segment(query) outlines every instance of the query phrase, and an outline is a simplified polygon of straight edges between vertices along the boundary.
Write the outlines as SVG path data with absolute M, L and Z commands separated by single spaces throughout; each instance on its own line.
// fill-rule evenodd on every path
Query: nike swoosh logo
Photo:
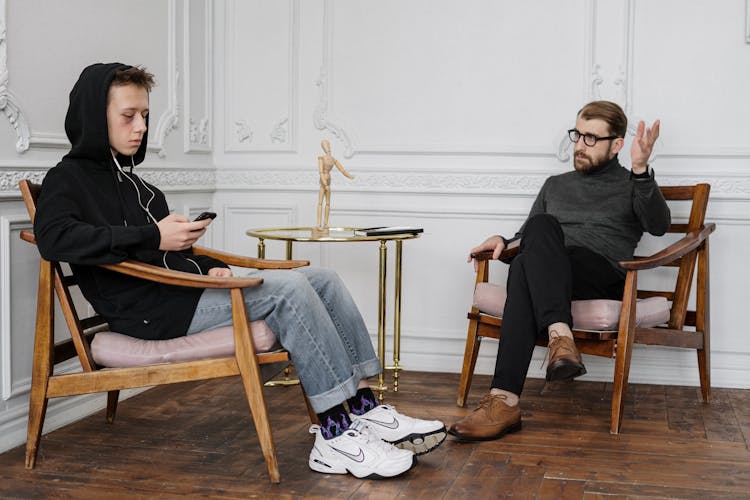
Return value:
M 352 454 L 329 445 L 332 449 L 353 460 L 360 463 L 364 461 L 364 453 L 362 449 L 360 447 L 359 452 L 357 455 Z
M 388 422 L 381 421 L 370 418 L 365 418 L 363 419 L 373 423 L 374 423 L 387 428 L 393 429 L 397 429 L 399 426 L 399 424 L 395 417 L 392 417 L 392 421 Z

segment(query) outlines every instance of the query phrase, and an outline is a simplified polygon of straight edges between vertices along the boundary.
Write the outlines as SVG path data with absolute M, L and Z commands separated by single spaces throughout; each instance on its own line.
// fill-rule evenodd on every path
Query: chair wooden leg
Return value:
M 30 469 L 34 467 L 46 412 L 48 398 L 46 397 L 48 382 L 53 371 L 54 361 L 54 338 L 53 333 L 54 317 L 53 288 L 52 284 L 53 274 L 51 263 L 41 258 L 37 305 L 36 330 L 35 336 L 29 409 L 25 463 L 25 468 Z
M 708 239 L 706 239 L 698 253 L 697 293 L 696 294 L 696 331 L 703 331 L 703 348 L 697 351 L 697 356 L 702 398 L 704 403 L 710 403 L 711 381 L 710 350 L 710 301 L 709 272 L 709 254 Z
M 252 339 L 249 325 L 245 311 L 244 297 L 240 288 L 231 290 L 235 344 L 235 354 L 256 430 L 263 454 L 266 462 L 271 483 L 280 483 L 280 474 L 263 391 L 263 385 Z
M 106 421 L 108 424 L 112 424 L 115 418 L 118 404 L 119 396 L 120 391 L 117 390 L 113 391 L 109 391 L 107 397 Z
M 467 335 L 464 358 L 459 387 L 457 402 L 458 407 L 465 407 L 467 398 L 471 386 L 481 340 L 478 336 L 478 322 L 475 320 L 470 320 Z
M 251 362 L 240 363 L 240 372 L 256 430 L 263 454 L 266 462 L 270 480 L 273 483 L 280 483 L 280 474 L 275 450 L 275 446 L 272 435 L 265 400 L 262 390 L 262 384 L 257 363 L 253 367 Z
M 610 434 L 619 434 L 622 423 L 625 396 L 626 396 L 632 351 L 635 334 L 635 309 L 637 282 L 637 275 L 635 271 L 628 271 L 626 278 L 622 307 L 620 316 L 615 365 L 615 369 L 612 398 Z

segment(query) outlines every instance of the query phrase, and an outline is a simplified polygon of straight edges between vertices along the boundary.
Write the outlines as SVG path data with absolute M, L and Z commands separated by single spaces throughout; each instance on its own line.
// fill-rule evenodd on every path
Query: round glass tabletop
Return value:
M 323 230 L 311 227 L 290 227 L 288 228 L 266 228 L 252 229 L 245 232 L 248 236 L 265 239 L 300 242 L 304 241 L 315 242 L 341 242 L 364 241 L 402 240 L 418 238 L 419 234 L 414 234 L 409 232 L 393 234 L 382 234 L 370 236 L 356 234 L 355 231 L 360 231 L 360 228 L 330 228 Z

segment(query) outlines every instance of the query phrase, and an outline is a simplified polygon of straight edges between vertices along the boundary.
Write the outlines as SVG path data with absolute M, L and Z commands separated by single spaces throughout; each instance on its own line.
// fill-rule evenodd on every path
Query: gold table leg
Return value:
M 299 379 L 290 379 L 290 373 L 292 364 L 290 363 L 283 371 L 284 374 L 282 379 L 278 380 L 273 379 L 266 382 L 263 386 L 269 387 L 286 386 L 299 385 L 300 383 Z
M 258 258 L 263 259 L 265 258 L 265 246 L 264 239 L 259 237 L 258 240 Z
M 378 398 L 381 403 L 384 399 L 384 391 L 388 390 L 384 382 L 385 358 L 385 344 L 386 296 L 386 277 L 387 251 L 386 240 L 381 240 L 379 251 L 379 279 L 378 296 L 379 300 L 378 305 L 378 355 L 380 359 L 382 370 L 378 377 L 378 385 L 374 389 L 379 392 Z
M 402 264 L 402 240 L 396 240 L 395 273 L 395 282 L 394 286 L 395 290 L 394 313 L 394 344 L 393 359 L 394 365 L 385 367 L 387 370 L 393 370 L 393 387 L 394 392 L 398 392 L 399 372 L 402 368 L 400 366 L 400 332 L 401 320 L 400 316 L 401 312 Z

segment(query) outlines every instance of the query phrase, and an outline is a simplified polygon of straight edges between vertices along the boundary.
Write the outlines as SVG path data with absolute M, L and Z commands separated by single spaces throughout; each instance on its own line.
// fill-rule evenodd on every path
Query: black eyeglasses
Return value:
M 598 141 L 605 140 L 611 140 L 619 138 L 617 136 L 613 136 L 599 137 L 595 135 L 591 134 L 583 134 L 576 129 L 568 129 L 568 135 L 571 142 L 577 143 L 582 137 L 585 145 L 591 147 L 595 146 Z

